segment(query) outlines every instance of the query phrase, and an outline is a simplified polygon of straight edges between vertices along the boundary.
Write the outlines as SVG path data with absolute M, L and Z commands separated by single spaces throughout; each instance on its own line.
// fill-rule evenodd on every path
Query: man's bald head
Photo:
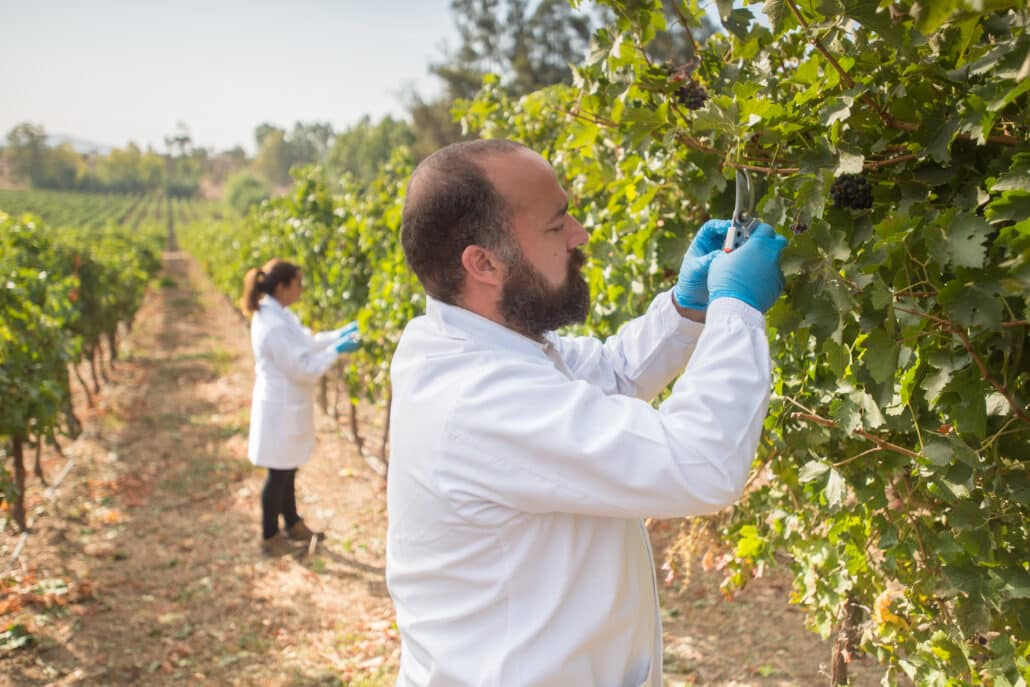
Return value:
M 402 219 L 402 244 L 407 262 L 429 294 L 442 301 L 455 304 L 465 279 L 461 256 L 467 246 L 476 245 L 495 251 L 504 259 L 514 259 L 518 250 L 510 229 L 511 208 L 487 176 L 482 163 L 491 157 L 514 154 L 528 149 L 518 143 L 497 139 L 489 139 L 456 143 L 441 149 L 422 161 L 414 172 L 408 186 Z

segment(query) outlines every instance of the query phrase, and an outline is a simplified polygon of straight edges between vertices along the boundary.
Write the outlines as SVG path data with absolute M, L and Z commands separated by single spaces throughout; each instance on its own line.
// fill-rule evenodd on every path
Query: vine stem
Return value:
M 867 162 L 863 163 L 863 169 L 877 169 L 889 166 L 910 160 L 914 160 L 918 157 L 914 154 L 905 154 L 883 160 Z
M 912 530 L 923 558 L 923 565 L 928 569 L 933 568 L 938 569 L 938 566 L 931 566 L 931 558 L 928 554 L 920 529 L 916 514 L 910 507 L 906 510 L 906 517 L 911 520 Z M 909 483 L 907 475 L 902 475 L 898 483 L 903 484 L 906 492 L 905 496 L 908 504 L 911 506 L 913 499 L 912 487 Z M 945 604 L 942 601 L 939 605 L 941 613 L 944 617 L 947 624 L 952 624 L 952 620 Z
M 935 316 L 927 313 L 894 305 L 896 310 L 925 318 L 938 324 L 944 329 L 958 338 L 977 366 L 983 379 L 989 383 L 993 388 L 1005 398 L 1014 414 L 1030 425 L 1030 417 L 1019 405 L 1007 389 L 990 375 L 981 357 L 974 349 L 968 336 L 962 327 L 953 321 Z
M 920 125 L 898 119 L 885 110 L 867 93 L 862 93 L 861 100 L 874 110 L 888 128 L 911 132 L 920 131 Z M 811 36 L 809 41 L 831 65 L 841 78 L 848 88 L 854 88 L 856 84 L 843 68 L 838 61 L 817 36 Z M 1023 142 L 1020 138 L 1006 134 L 995 134 L 987 137 L 987 141 L 997 143 L 1014 146 Z M 791 11 L 807 34 L 810 30 L 810 25 L 803 17 L 794 0 L 785 0 Z M 959 134 L 958 137 L 969 139 L 968 135 Z
M 779 455 L 780 451 L 775 447 L 770 454 L 764 459 L 758 469 L 754 470 L 752 474 L 746 483 L 743 491 L 746 493 L 755 480 L 759 477 L 766 466 Z
M 982 359 L 973 349 L 967 334 L 960 328 L 957 325 L 952 327 L 952 332 L 958 337 L 973 359 L 980 371 L 982 377 L 989 383 L 1004 397 L 1015 414 L 1030 425 L 1030 418 L 1016 402 L 1007 389 L 994 379 L 987 370 L 985 364 Z
M 726 165 L 731 168 L 738 169 L 743 169 L 760 172 L 767 174 L 790 174 L 799 172 L 801 168 L 793 167 L 770 167 L 752 164 L 727 161 Z
M 1011 418 L 1005 422 L 999 430 L 981 444 L 980 451 L 984 451 L 995 441 L 1002 436 L 1009 432 L 1005 432 L 1012 423 L 1016 422 L 1017 418 Z
M 693 53 L 693 59 L 696 60 L 699 53 L 699 48 L 690 28 L 688 19 L 684 14 L 678 2 L 672 2 L 673 6 L 690 41 Z
M 924 458 L 921 454 L 892 443 L 885 440 L 880 437 L 862 429 L 856 429 L 850 433 L 860 436 L 877 445 L 878 449 L 888 450 L 913 458 Z M 839 424 L 834 421 L 817 415 L 807 413 L 796 412 L 791 414 L 791 418 L 810 422 L 824 426 L 829 427 L 839 428 Z
M 676 138 L 689 147 L 707 153 L 721 156 L 725 156 L 724 152 L 707 145 L 685 132 L 676 132 Z
M 856 455 L 841 461 L 832 464 L 833 467 L 839 467 L 854 461 L 869 454 L 879 452 L 883 450 L 880 446 L 874 446 L 874 447 L 866 450 Z

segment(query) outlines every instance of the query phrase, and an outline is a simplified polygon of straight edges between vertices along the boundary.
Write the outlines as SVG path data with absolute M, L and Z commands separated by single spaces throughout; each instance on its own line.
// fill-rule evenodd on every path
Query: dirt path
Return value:
M 248 332 L 238 316 L 184 254 L 168 253 L 163 282 L 150 293 L 96 410 L 82 409 L 88 432 L 65 448 L 75 464 L 50 501 L 37 481 L 30 478 L 28 505 L 39 517 L 17 565 L 0 579 L 0 631 L 18 627 L 0 641 L 0 685 L 344 685 L 370 687 L 393 685 L 399 646 L 383 578 L 386 514 L 382 482 L 326 417 L 319 417 L 319 444 L 313 461 L 298 473 L 300 513 L 329 536 L 318 552 L 305 558 L 262 559 L 258 551 L 259 494 L 264 475 L 246 461 L 246 433 L 253 376 Z M 829 646 L 803 629 L 800 613 L 785 604 L 787 582 L 765 579 L 732 604 L 720 600 L 717 576 L 698 573 L 687 590 L 665 590 L 667 685 L 820 685 L 829 682 L 819 671 L 829 658 Z M 7 532 L 0 541 L 0 565 L 6 566 L 17 540 Z M 47 455 L 47 474 L 58 475 L 65 459 Z M 877 684 L 868 669 L 868 681 L 856 673 L 854 685 Z M 15 648 L 23 631 L 32 638 L 28 647 Z
M 35 647 L 0 660 L 0 684 L 164 685 L 168 684 L 329 685 L 354 676 L 370 677 L 388 672 L 398 647 L 383 578 L 384 502 L 380 480 L 322 418 L 317 458 L 298 474 L 300 512 L 329 533 L 325 548 L 310 558 L 263 560 L 259 554 L 259 496 L 263 474 L 246 461 L 246 433 L 253 376 L 248 332 L 239 319 L 183 254 L 167 254 L 164 284 L 147 298 L 99 409 L 88 420 L 89 431 L 66 450 L 77 461 L 29 539 L 8 598 L 20 595 L 24 607 L 3 621 L 22 623 L 37 640 Z M 49 599 L 32 588 L 59 588 L 63 579 L 69 590 Z M 37 489 L 30 493 L 30 506 L 45 503 Z

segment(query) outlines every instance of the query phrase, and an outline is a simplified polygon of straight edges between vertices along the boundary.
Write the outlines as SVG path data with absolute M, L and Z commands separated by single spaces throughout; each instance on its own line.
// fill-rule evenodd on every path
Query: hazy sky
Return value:
M 23 120 L 42 124 L 49 134 L 64 134 L 106 145 L 123 146 L 131 141 L 163 150 L 163 137 L 181 121 L 188 123 L 196 145 L 224 149 L 240 143 L 253 153 L 253 131 L 259 123 L 268 122 L 290 129 L 295 121 L 329 121 L 338 132 L 364 115 L 404 114 L 402 91 L 411 86 L 424 96 L 436 95 L 440 83 L 427 72 L 428 62 L 439 59 L 444 40 L 453 50 L 457 45 L 448 0 L 195 0 L 164 2 L 155 0 L 0 0 L 0 137 Z

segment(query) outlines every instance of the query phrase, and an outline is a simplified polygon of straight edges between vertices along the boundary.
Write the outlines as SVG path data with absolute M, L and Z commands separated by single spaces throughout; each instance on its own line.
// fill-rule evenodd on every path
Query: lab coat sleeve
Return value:
M 310 334 L 310 330 L 307 330 L 311 338 L 311 345 L 309 350 L 316 352 L 324 350 L 335 344 L 339 341 L 339 336 L 335 330 Z
M 312 333 L 312 330 L 304 326 L 297 315 L 288 309 L 283 309 L 286 314 L 299 330 L 303 333 L 307 340 L 307 350 L 311 352 L 318 352 L 326 349 L 338 339 L 336 332 L 332 331 Z
M 593 337 L 554 337 L 553 343 L 574 376 L 589 382 L 610 394 L 618 393 L 650 401 L 660 393 L 686 366 L 697 344 L 704 325 L 684 318 L 675 310 L 670 292 L 663 292 L 654 299 L 645 314 L 625 324 L 618 333 L 603 342 Z
M 585 380 L 570 380 L 544 366 L 527 361 L 520 368 L 498 367 L 495 379 L 477 379 L 446 424 L 444 456 L 435 474 L 439 486 L 462 516 L 474 519 L 487 502 L 530 514 L 561 512 L 616 517 L 677 517 L 714 512 L 740 498 L 757 447 L 770 396 L 770 361 L 762 314 L 736 299 L 719 299 L 709 306 L 707 322 L 688 366 L 658 410 L 638 398 L 607 394 Z
M 332 366 L 338 355 L 334 348 L 313 349 L 309 346 L 298 346 L 296 342 L 291 342 L 282 329 L 276 326 L 269 331 L 262 344 L 262 352 L 286 377 L 303 384 L 313 384 Z

